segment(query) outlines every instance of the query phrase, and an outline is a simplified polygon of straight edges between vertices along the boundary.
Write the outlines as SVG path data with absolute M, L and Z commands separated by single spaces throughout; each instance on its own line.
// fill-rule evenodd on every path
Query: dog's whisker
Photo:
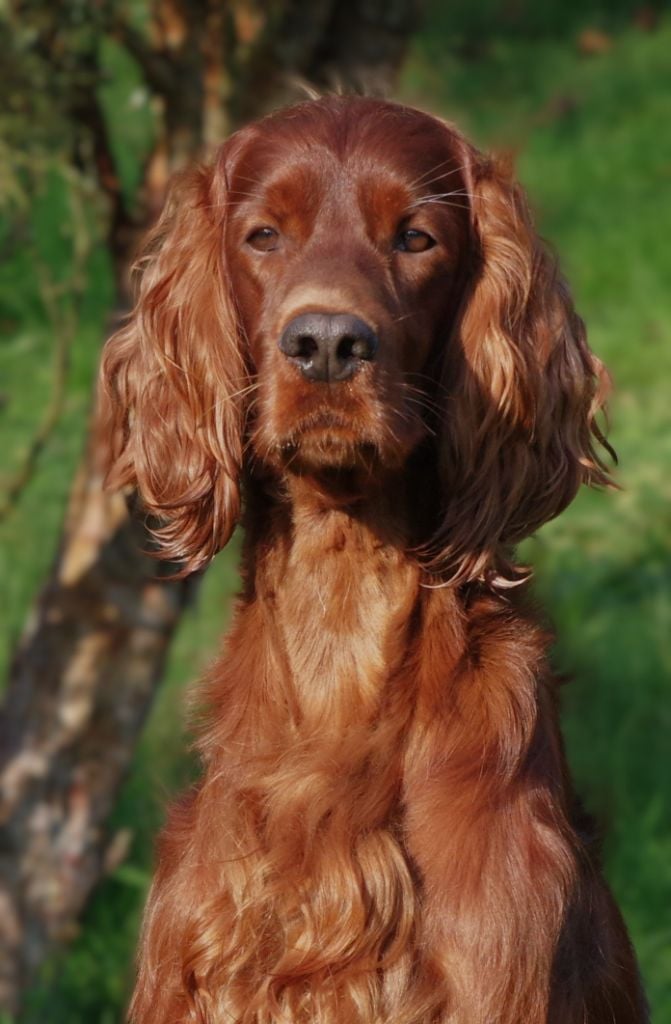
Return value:
M 461 190 L 454 190 L 448 192 L 432 194 L 420 197 L 412 204 L 410 208 L 417 208 L 432 203 L 443 203 L 448 199 L 452 197 L 458 198 L 462 197 L 468 200 L 468 203 L 460 204 L 453 204 L 445 203 L 445 205 L 457 205 L 461 208 L 469 208 L 473 199 L 476 198 L 480 199 L 484 197 L 479 194 Z
M 452 162 L 452 158 L 447 158 L 442 161 L 409 183 L 409 188 L 414 189 L 421 185 L 426 184 L 426 179 L 437 172 L 441 168 Z M 440 180 L 445 179 L 453 175 L 467 170 L 468 165 L 461 165 L 448 171 L 443 172 L 430 180 Z

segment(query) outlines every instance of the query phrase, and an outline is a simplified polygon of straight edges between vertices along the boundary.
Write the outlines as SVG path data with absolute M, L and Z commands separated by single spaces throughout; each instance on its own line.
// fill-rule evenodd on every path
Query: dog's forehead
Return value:
M 348 186 L 359 190 L 382 185 L 392 194 L 398 191 L 399 199 L 434 191 L 435 184 L 457 170 L 460 162 L 458 141 L 454 132 L 438 119 L 413 109 L 382 101 L 331 97 L 282 111 L 247 128 L 230 179 L 232 190 L 243 195 L 292 203 L 300 201 L 309 203 L 319 193 Z

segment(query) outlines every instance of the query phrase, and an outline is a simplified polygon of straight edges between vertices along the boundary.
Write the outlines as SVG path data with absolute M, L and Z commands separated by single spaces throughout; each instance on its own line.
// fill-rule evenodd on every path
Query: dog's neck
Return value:
M 249 525 L 248 555 L 255 560 L 246 564 L 248 599 L 261 603 L 270 635 L 274 636 L 299 704 L 311 715 L 315 729 L 336 731 L 350 720 L 355 707 L 363 720 L 374 713 L 386 683 L 407 655 L 413 615 L 420 597 L 420 569 L 408 549 L 411 536 L 408 511 L 410 500 L 401 477 L 368 482 L 364 489 L 353 476 L 330 474 L 317 478 L 304 475 L 287 476 L 272 494 L 266 489 L 265 502 L 251 501 L 253 508 L 265 507 L 261 517 Z

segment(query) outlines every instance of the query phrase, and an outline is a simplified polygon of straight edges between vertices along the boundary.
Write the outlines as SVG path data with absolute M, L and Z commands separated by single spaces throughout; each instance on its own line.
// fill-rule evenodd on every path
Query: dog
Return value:
M 107 486 L 138 489 L 161 553 L 189 573 L 205 567 L 241 520 L 244 526 L 243 589 L 225 649 L 204 680 L 198 746 L 204 768 L 200 784 L 173 807 L 159 844 L 157 871 L 146 910 L 131 1020 L 138 1024 L 640 1024 L 649 1018 L 632 949 L 572 790 L 558 728 L 556 686 L 547 664 L 548 637 L 527 608 L 513 546 L 567 506 L 582 484 L 608 485 L 607 443 L 596 422 L 608 381 L 552 256 L 536 235 L 525 197 L 505 167 L 476 150 L 455 127 L 414 109 L 369 97 L 325 97 L 282 110 L 239 131 L 221 146 L 212 165 L 191 171 L 178 182 L 146 249 L 136 310 L 105 347 L 101 371 L 100 418 L 109 444 Z

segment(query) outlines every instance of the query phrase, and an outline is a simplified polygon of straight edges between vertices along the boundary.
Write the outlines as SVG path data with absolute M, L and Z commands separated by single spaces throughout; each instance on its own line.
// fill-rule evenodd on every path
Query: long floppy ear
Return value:
M 223 264 L 226 209 L 226 185 L 222 153 L 213 168 L 198 169 L 181 178 L 172 189 L 166 208 L 148 240 L 147 250 L 137 266 L 141 276 L 138 301 L 126 325 L 107 342 L 102 357 L 98 398 L 98 435 L 105 438 L 107 487 L 137 487 L 146 510 L 159 521 L 154 533 L 161 556 L 184 563 L 181 575 L 201 568 L 229 539 L 239 514 L 239 478 L 242 456 L 243 413 L 240 393 L 245 389 L 246 371 L 240 347 L 233 300 L 229 293 Z
M 456 580 L 485 578 L 503 587 L 521 579 L 508 558 L 512 546 L 558 514 L 573 498 L 582 482 L 604 486 L 611 481 L 597 449 L 601 447 L 613 454 L 594 419 L 608 391 L 608 378 L 602 365 L 587 347 L 584 324 L 573 308 L 571 297 L 552 256 L 536 235 L 525 198 L 506 170 L 471 150 L 467 157 L 468 186 L 471 193 L 474 270 L 465 290 L 461 312 L 445 356 L 443 385 L 448 398 L 441 431 L 439 460 L 446 512 L 435 537 L 432 566 Z

